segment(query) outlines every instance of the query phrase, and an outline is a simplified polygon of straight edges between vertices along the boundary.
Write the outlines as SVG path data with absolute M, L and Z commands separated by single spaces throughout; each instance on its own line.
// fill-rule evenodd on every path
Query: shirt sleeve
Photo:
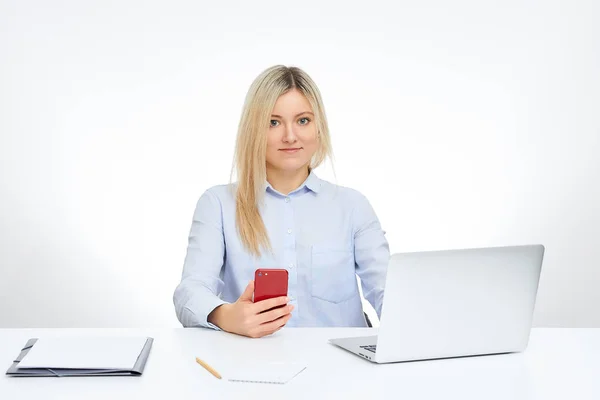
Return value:
M 379 221 L 371 205 L 365 196 L 359 194 L 353 214 L 354 224 L 354 247 L 356 267 L 356 273 L 360 277 L 363 294 L 367 300 L 373 307 L 380 319 L 381 311 L 383 301 L 385 282 L 390 255 L 389 245 Z
M 196 206 L 189 235 L 187 250 L 181 280 L 174 293 L 173 300 L 178 319 L 184 327 L 206 327 L 216 329 L 220 329 L 207 321 L 208 315 L 217 307 L 225 303 L 219 296 L 223 288 L 223 281 L 221 277 L 221 270 L 223 266 L 225 247 L 222 220 L 222 209 L 220 201 L 209 189 L 199 199 Z

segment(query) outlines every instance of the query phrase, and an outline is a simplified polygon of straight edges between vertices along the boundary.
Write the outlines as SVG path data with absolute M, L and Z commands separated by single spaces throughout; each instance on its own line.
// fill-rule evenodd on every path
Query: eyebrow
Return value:
M 314 116 L 314 114 L 313 113 L 309 111 L 304 111 L 306 112 L 302 112 L 294 116 L 294 118 L 295 118 L 301 115 L 306 114 L 310 114 Z M 281 118 L 283 118 L 279 115 L 272 114 L 271 116 L 274 117 Z

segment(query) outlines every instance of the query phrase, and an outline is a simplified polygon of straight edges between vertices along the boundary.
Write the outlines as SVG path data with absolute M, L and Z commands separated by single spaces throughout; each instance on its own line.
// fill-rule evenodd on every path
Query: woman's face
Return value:
M 279 97 L 273 109 L 267 135 L 267 144 L 266 161 L 268 169 L 274 169 L 283 172 L 293 172 L 307 166 L 316 150 L 318 145 L 317 130 L 310 104 L 306 98 L 295 88 Z

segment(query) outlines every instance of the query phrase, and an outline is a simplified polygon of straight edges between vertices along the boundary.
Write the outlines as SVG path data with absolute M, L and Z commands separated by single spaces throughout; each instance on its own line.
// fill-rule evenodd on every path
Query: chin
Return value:
M 308 162 L 283 162 L 275 166 L 276 169 L 287 172 L 294 172 L 300 169 L 309 167 L 308 166 Z

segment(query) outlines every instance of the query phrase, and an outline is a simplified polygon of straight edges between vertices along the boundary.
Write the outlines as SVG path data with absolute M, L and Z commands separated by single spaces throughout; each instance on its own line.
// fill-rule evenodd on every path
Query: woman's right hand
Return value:
M 282 328 L 288 321 L 291 317 L 291 312 L 293 309 L 293 305 L 286 305 L 289 300 L 287 297 L 279 297 L 265 300 L 255 303 L 251 300 L 254 290 L 254 281 L 250 281 L 245 290 L 235 303 L 228 304 L 224 304 L 218 307 L 211 312 L 208 317 L 208 321 L 223 330 L 228 332 L 250 337 L 257 338 L 272 334 Z M 279 306 L 283 307 L 271 309 Z

